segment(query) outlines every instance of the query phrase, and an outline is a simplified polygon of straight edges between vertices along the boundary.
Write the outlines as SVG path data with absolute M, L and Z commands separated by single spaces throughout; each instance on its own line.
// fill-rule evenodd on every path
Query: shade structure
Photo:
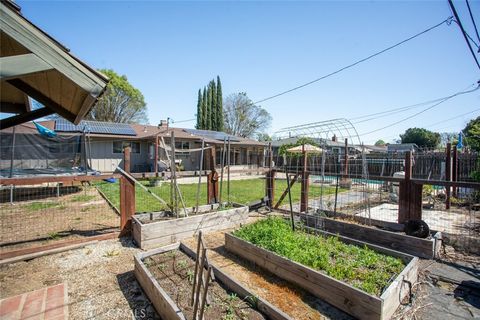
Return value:
M 303 145 L 302 145 L 294 147 L 287 149 L 288 152 L 295 153 L 300 153 L 304 152 L 309 153 L 320 153 L 324 150 L 322 148 L 309 144 L 305 144 Z
M 69 50 L 45 32 L 33 24 L 21 14 L 20 7 L 10 0 L 0 0 L 0 104 L 2 116 L 12 114 L 13 116 L 0 118 L 0 128 L 4 129 L 56 113 L 74 124 L 78 124 L 89 111 L 103 93 L 108 83 L 108 78 L 71 54 Z M 42 108 L 33 108 L 31 104 L 32 99 L 41 104 Z

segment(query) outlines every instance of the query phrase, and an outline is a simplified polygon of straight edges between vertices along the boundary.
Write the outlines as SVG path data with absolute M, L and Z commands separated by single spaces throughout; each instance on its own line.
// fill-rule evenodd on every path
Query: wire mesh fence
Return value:
M 97 189 L 95 183 L 67 183 L 49 182 L 45 179 L 46 183 L 27 185 L 10 185 L 2 186 L 0 190 L 0 252 L 28 247 L 32 247 L 57 241 L 104 234 L 109 232 L 118 231 L 120 223 L 119 214 L 115 208 L 109 204 Z
M 328 151 L 307 154 L 306 161 L 302 154 L 277 155 L 274 159 L 276 173 L 275 186 L 275 205 L 282 209 L 289 209 L 287 179 L 291 188 L 292 210 L 316 215 L 339 218 L 355 217 L 357 222 L 370 224 L 375 220 L 397 223 L 399 216 L 400 182 L 405 178 L 405 154 L 359 154 L 347 156 Z M 450 201 L 447 201 L 447 187 L 442 183 L 446 178 L 445 170 L 448 165 L 445 153 L 426 152 L 414 154 L 412 162 L 412 179 L 425 179 L 422 189 L 422 218 L 432 230 L 478 238 L 480 222 L 480 191 L 472 187 L 450 187 L 451 193 Z M 457 170 L 455 180 L 468 182 L 473 180 L 473 172 L 479 171 L 479 159 L 477 153 L 457 153 L 452 165 L 453 170 Z M 299 187 L 303 184 L 308 203 L 302 208 L 302 195 Z

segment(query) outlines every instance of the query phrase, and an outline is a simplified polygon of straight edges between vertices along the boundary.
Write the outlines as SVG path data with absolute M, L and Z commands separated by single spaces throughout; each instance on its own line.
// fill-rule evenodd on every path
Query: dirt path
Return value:
M 313 319 L 352 319 L 350 316 L 307 293 L 303 290 L 279 278 L 274 275 L 262 270 L 251 263 L 245 261 L 226 251 L 224 245 L 224 231 L 205 234 L 205 238 L 209 251 L 209 258 L 216 266 L 220 268 L 230 276 L 244 285 L 255 294 L 265 299 L 289 315 L 294 319 L 302 320 Z M 196 246 L 196 240 L 192 238 L 183 242 L 192 249 L 195 250 Z

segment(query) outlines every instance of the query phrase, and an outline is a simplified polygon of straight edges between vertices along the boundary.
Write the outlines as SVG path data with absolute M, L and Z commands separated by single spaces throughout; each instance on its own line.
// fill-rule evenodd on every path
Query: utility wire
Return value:
M 477 43 L 465 30 L 465 34 L 472 43 L 480 50 L 480 47 L 478 43 L 477 45 Z M 454 22 L 458 25 L 459 25 L 457 21 L 455 20 L 452 21 Z
M 476 63 L 478 68 L 480 69 L 480 64 L 472 48 L 462 24 L 460 19 L 454 6 L 452 0 L 448 0 L 448 2 L 455 17 L 455 19 L 457 22 L 461 30 L 462 34 L 463 35 L 471 53 Z
M 197 120 L 196 118 L 191 118 L 193 119 L 189 119 L 176 121 L 172 119 L 171 118 L 172 124 L 177 123 L 189 122 Z
M 473 110 L 459 115 L 451 118 L 447 119 L 431 124 L 425 126 L 423 127 L 427 128 L 433 127 L 439 124 L 447 122 L 452 120 L 457 119 L 469 114 L 474 113 L 478 111 L 480 111 L 480 108 L 478 108 Z
M 466 2 L 470 17 L 472 21 L 477 38 L 477 39 L 480 45 L 480 36 L 474 19 L 473 16 L 468 0 L 466 0 Z
M 436 99 L 402 107 L 389 110 L 375 113 L 357 117 L 351 118 L 349 119 L 350 121 L 370 117 L 370 118 L 358 121 L 353 121 L 352 123 L 356 124 L 365 122 L 373 120 L 394 114 L 403 112 L 415 108 L 422 106 L 428 105 L 433 103 L 438 102 L 448 97 L 449 96 L 445 97 L 439 98 Z
M 387 110 L 385 111 L 378 112 L 360 116 L 354 117 L 349 119 L 353 124 L 357 124 L 374 120 L 387 116 L 388 116 L 410 110 L 411 109 L 427 105 L 443 100 L 450 97 L 450 96 L 451 95 L 439 98 L 414 104 Z M 356 121 L 352 121 L 355 120 L 362 119 L 365 118 L 369 118 L 364 120 Z M 471 86 L 471 85 L 467 87 L 467 88 Z
M 444 24 L 450 24 L 453 17 L 451 16 L 441 22 L 410 37 L 395 44 L 375 53 L 348 65 L 330 73 L 308 82 L 287 90 L 254 102 L 251 104 L 256 104 L 270 100 L 305 87 L 339 73 L 345 70 L 353 67 L 361 63 L 371 59 L 379 55 L 395 48 L 426 33 L 435 29 L 439 27 Z
M 377 132 L 396 125 L 410 119 L 419 115 L 443 103 L 457 96 L 470 93 L 475 91 L 479 89 L 480 88 L 480 84 L 478 84 L 477 87 L 471 90 L 458 92 L 448 97 L 447 97 L 439 102 L 416 113 L 400 120 L 392 123 L 388 125 L 368 132 L 360 134 L 359 136 L 363 136 L 368 135 L 372 133 Z

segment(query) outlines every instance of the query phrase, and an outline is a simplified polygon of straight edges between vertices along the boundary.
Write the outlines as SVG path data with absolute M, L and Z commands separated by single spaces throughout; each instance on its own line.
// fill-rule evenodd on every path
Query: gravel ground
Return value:
M 69 319 L 159 319 L 150 303 L 146 298 L 137 282 L 133 273 L 133 255 L 140 250 L 135 248 L 131 241 L 122 239 L 102 241 L 86 247 L 57 254 L 38 258 L 27 262 L 20 262 L 0 267 L 0 298 L 16 295 L 63 282 L 67 282 L 69 301 Z

